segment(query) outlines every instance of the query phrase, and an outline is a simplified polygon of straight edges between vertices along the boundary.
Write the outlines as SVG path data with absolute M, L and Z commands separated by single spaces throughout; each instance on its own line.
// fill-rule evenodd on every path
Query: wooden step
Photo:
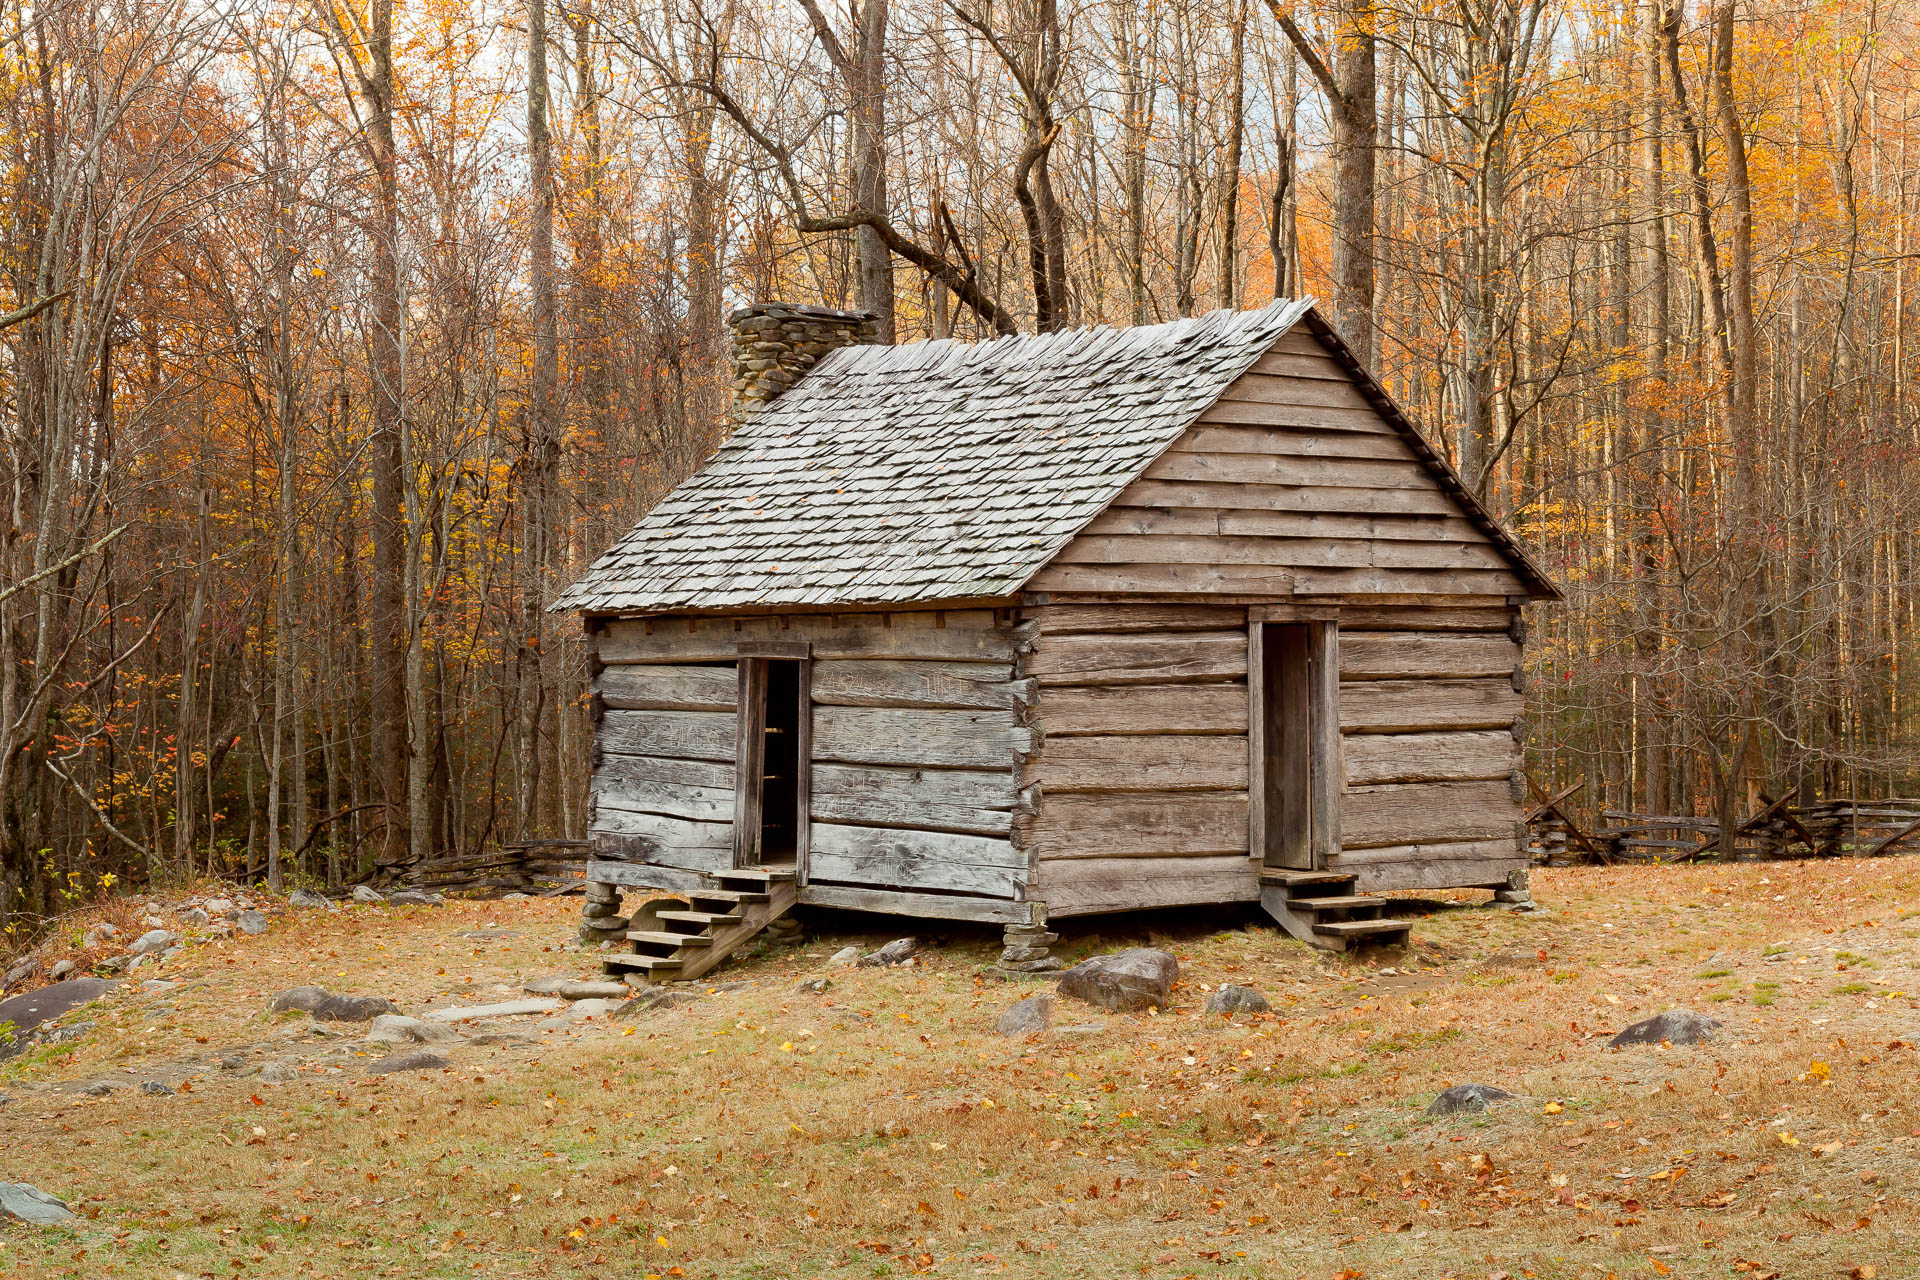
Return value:
M 627 932 L 626 937 L 633 942 L 679 947 L 703 947 L 711 945 L 712 938 L 706 933 L 688 934 L 640 930 Z
M 1354 874 L 1335 871 L 1311 871 L 1274 867 L 1262 867 L 1259 873 L 1259 882 L 1264 885 L 1276 885 L 1291 888 L 1311 886 L 1351 885 L 1358 879 Z
M 1385 933 L 1407 933 L 1414 927 L 1414 921 L 1405 919 L 1382 918 L 1373 920 L 1353 921 L 1337 921 L 1317 923 L 1313 926 L 1315 932 L 1329 937 L 1352 938 Z
M 1301 911 L 1346 910 L 1368 907 L 1383 907 L 1387 900 L 1373 895 L 1347 895 L 1342 896 L 1296 898 L 1291 896 L 1288 900 L 1288 907 Z
M 664 922 L 669 921 L 690 924 L 703 929 L 730 924 L 737 924 L 742 922 L 743 917 L 730 913 L 717 913 L 687 910 L 688 911 L 662 911 L 657 914 L 656 919 Z
M 715 878 L 723 882 L 732 881 L 750 881 L 761 884 L 795 880 L 797 873 L 794 867 L 788 866 L 755 866 L 727 870 L 715 873 Z
M 739 904 L 756 903 L 765 903 L 770 901 L 770 894 L 762 890 L 703 889 L 687 892 L 684 896 L 691 900 L 721 901 Z
M 671 978 L 679 974 L 683 966 L 683 961 L 677 957 L 644 956 L 632 954 L 613 954 L 602 957 L 604 972 L 611 973 L 621 970 L 634 970 L 646 972 L 650 979 Z

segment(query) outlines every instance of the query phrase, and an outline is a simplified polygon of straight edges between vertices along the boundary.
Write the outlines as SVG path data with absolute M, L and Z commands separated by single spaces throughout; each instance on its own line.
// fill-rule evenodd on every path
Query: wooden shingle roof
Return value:
M 749 419 L 710 459 L 595 562 L 551 608 L 609 613 L 974 600 L 1012 596 L 1311 307 L 1303 300 L 1281 300 L 1254 312 L 1223 311 L 1163 325 L 1013 337 L 971 345 L 949 341 L 845 348 L 831 353 L 790 390 Z

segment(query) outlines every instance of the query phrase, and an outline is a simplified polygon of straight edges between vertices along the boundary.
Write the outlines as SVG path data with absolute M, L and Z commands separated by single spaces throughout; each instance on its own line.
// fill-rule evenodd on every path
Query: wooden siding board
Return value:
M 1441 841 L 1488 840 L 1510 835 L 1521 810 L 1512 800 L 1508 781 L 1500 780 L 1349 787 L 1343 799 L 1342 847 L 1348 850 Z
M 1242 853 L 1180 857 L 1071 858 L 1045 861 L 1033 896 L 1046 903 L 1049 918 L 1126 911 L 1157 907 L 1258 900 L 1257 862 Z
M 1505 781 L 1520 765 L 1519 749 L 1510 730 L 1346 735 L 1343 744 L 1347 784 L 1351 787 L 1396 783 L 1489 780 Z
M 696 665 L 660 665 L 608 667 L 594 680 L 594 690 L 607 708 L 630 710 L 732 711 L 735 707 L 737 677 L 731 664 Z
M 1135 685 L 1100 687 L 1060 686 L 1045 689 L 1036 705 L 1034 716 L 1051 747 L 1052 739 L 1088 735 L 1224 734 L 1243 735 L 1248 731 L 1247 702 L 1244 687 L 1236 683 L 1195 685 Z
M 1079 791 L 1113 792 L 1247 789 L 1247 746 L 1243 737 L 1200 735 L 1124 735 L 1112 736 L 1065 737 L 1045 742 L 1042 753 L 1028 763 L 1026 775 L 1041 784 L 1048 806 L 1056 793 Z
M 822 705 L 935 709 L 1010 709 L 1027 705 L 1032 699 L 1032 682 L 1010 680 L 1010 671 L 995 663 L 894 660 L 818 660 L 813 664 L 812 687 L 814 700 Z
M 1017 723 L 1012 712 L 993 710 L 933 710 L 816 706 L 813 713 L 813 761 L 917 767 L 1011 769 L 1015 756 L 1032 751 L 1034 731 Z
M 695 760 L 733 762 L 736 750 L 737 718 L 735 712 L 622 711 L 608 710 L 601 721 L 597 741 L 603 750 L 627 754 Z
M 1341 689 L 1341 724 L 1346 733 L 1367 732 L 1405 733 L 1457 729 L 1494 729 L 1508 727 L 1524 715 L 1525 698 L 1513 690 L 1509 677 L 1460 680 L 1384 680 L 1344 682 Z
M 817 822 L 929 829 L 1006 836 L 1010 830 L 1016 796 L 1012 771 L 893 768 L 820 763 L 814 766 L 811 815 Z
M 816 822 L 812 831 L 811 883 L 831 882 L 1015 898 L 1024 879 L 1028 858 L 1008 841 L 973 835 L 868 827 Z
M 1245 679 L 1245 634 L 1238 631 L 1134 635 L 1043 635 L 1027 659 L 1026 669 L 1042 686 L 1061 685 L 1164 684 L 1174 680 L 1219 681 Z
M 1246 791 L 1206 792 L 1101 796 L 1047 793 L 1031 830 L 1032 845 L 1041 863 L 1064 858 L 1145 857 L 1222 853 L 1247 854 L 1249 800 Z
M 1453 635 L 1414 631 L 1396 632 L 1348 633 L 1343 630 L 1340 676 L 1343 681 L 1442 678 L 1465 679 L 1507 676 L 1522 662 L 1521 648 L 1504 635 Z

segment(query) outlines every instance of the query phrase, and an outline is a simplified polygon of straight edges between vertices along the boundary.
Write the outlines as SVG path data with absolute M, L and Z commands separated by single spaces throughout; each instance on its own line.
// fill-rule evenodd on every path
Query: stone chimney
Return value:
M 776 398 L 828 353 L 843 346 L 872 343 L 877 337 L 876 316 L 867 310 L 850 312 L 777 302 L 758 302 L 734 311 L 727 317 L 732 336 L 734 371 L 729 421 L 735 429 L 753 413 Z

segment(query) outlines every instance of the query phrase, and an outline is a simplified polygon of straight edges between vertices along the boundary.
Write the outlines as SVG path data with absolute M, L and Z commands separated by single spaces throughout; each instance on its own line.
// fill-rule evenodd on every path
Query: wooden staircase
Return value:
M 603 966 L 608 975 L 642 975 L 651 983 L 699 978 L 719 965 L 729 954 L 793 908 L 798 894 L 793 867 L 762 866 L 735 869 L 715 874 L 716 887 L 684 893 L 689 908 L 657 912 L 658 930 L 629 930 L 632 954 L 604 957 Z
M 1287 933 L 1318 948 L 1342 951 L 1368 946 L 1406 946 L 1414 921 L 1384 917 L 1387 900 L 1374 895 L 1353 893 L 1356 875 L 1332 871 L 1307 871 L 1265 866 L 1260 873 L 1263 907 Z

